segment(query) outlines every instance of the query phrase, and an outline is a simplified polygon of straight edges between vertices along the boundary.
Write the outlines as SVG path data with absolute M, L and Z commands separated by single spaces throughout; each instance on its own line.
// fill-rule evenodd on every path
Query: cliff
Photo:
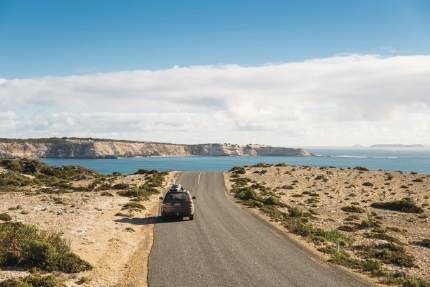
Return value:
M 25 140 L 21 139 L 0 139 L 0 158 L 104 158 L 132 157 L 143 156 L 311 156 L 313 155 L 300 148 L 292 148 L 274 147 L 263 145 L 248 145 L 244 146 L 232 144 L 220 144 L 216 143 L 188 145 L 165 143 L 140 142 L 112 140 L 65 138 L 52 138 L 50 139 L 29 139 Z

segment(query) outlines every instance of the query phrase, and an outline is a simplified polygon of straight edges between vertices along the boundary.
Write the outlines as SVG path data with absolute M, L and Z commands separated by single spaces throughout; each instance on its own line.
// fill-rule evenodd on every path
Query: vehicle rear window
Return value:
M 187 193 L 181 192 L 174 192 L 172 193 L 168 193 L 166 196 L 165 201 L 170 202 L 176 202 L 185 201 L 189 201 L 189 197 Z

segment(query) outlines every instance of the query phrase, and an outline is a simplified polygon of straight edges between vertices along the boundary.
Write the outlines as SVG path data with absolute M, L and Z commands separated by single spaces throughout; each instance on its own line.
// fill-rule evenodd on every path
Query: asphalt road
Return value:
M 157 220 L 154 231 L 154 243 L 149 257 L 148 268 L 148 283 L 149 287 L 189 286 L 193 287 L 212 286 L 307 286 L 371 286 L 358 278 L 331 265 L 314 258 L 307 252 L 297 246 L 267 224 L 251 215 L 237 206 L 234 201 L 226 192 L 222 173 L 210 172 L 197 173 L 193 172 L 186 172 L 179 175 L 178 182 L 196 196 L 194 221 L 184 220 L 165 221 Z

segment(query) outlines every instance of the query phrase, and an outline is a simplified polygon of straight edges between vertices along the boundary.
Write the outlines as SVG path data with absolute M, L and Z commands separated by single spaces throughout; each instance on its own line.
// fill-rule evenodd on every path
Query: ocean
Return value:
M 157 157 L 145 157 L 110 159 L 54 159 L 42 158 L 41 161 L 51 166 L 78 165 L 95 171 L 102 174 L 111 174 L 118 171 L 122 174 L 132 174 L 140 169 L 164 171 L 172 170 L 177 171 L 227 171 L 234 166 L 250 166 L 259 163 L 268 163 L 273 164 L 284 163 L 288 165 L 301 166 L 315 166 L 319 167 L 326 166 L 331 166 L 341 168 L 353 168 L 357 166 L 365 167 L 371 170 L 414 172 L 425 174 L 430 174 L 430 149 L 426 148 L 420 148 L 412 149 L 404 148 L 392 149 L 370 148 L 314 148 L 310 147 L 304 149 L 314 154 L 314 157 L 291 157 L 269 156 L 221 156 L 217 157 L 199 156 L 193 156 L 179 157 L 175 156 Z

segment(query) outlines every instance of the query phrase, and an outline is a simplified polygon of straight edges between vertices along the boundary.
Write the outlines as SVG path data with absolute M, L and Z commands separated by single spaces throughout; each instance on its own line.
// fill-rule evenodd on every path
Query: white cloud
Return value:
M 400 56 L 384 58 L 374 55 L 346 55 L 300 62 L 268 65 L 258 67 L 241 67 L 236 65 L 212 66 L 174 67 L 168 70 L 148 71 L 128 71 L 80 76 L 59 77 L 49 76 L 40 78 L 5 80 L 0 78 L 0 112 L 2 137 L 22 137 L 77 136 L 115 138 L 185 143 L 216 142 L 247 143 L 254 142 L 277 145 L 351 145 L 356 143 L 367 144 L 393 142 L 430 144 L 430 96 L 430 56 Z

